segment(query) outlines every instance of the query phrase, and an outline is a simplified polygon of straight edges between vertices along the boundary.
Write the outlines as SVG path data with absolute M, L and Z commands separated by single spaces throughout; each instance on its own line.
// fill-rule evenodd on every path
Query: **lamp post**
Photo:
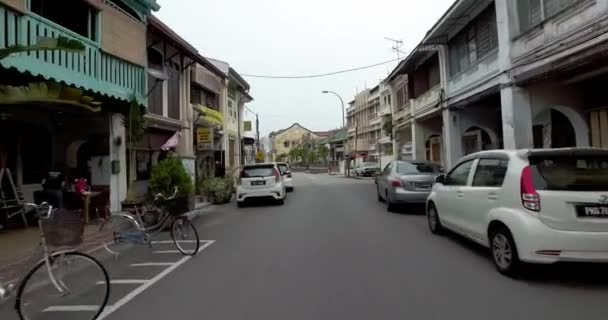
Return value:
M 345 130 L 344 134 L 345 133 L 343 141 L 343 157 L 345 161 L 345 172 L 346 170 L 346 153 L 347 137 L 348 137 L 346 125 L 345 120 L 345 107 L 344 102 L 341 96 L 337 93 L 333 91 L 325 90 L 322 91 L 323 94 L 332 94 L 336 96 L 340 100 L 342 108 L 342 114 L 343 130 Z

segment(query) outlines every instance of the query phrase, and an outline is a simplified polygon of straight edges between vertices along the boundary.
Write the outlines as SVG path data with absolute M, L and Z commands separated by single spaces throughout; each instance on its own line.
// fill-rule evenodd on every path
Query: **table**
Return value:
M 90 220 L 89 213 L 90 200 L 94 197 L 98 196 L 103 193 L 102 192 L 94 191 L 86 191 L 80 194 L 83 196 L 83 213 L 85 221 L 85 224 L 88 224 Z

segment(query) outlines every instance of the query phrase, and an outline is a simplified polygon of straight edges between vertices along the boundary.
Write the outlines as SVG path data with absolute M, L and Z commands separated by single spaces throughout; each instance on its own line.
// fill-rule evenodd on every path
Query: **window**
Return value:
M 288 141 L 284 141 L 283 145 L 284 143 L 284 148 L 289 148 L 290 146 L 290 142 Z
M 507 171 L 508 165 L 508 161 L 500 159 L 480 159 L 477 166 L 473 182 L 473 186 L 488 187 L 501 187 L 503 183 Z
M 241 177 L 244 178 L 265 177 L 269 177 L 274 176 L 275 172 L 274 166 L 272 165 L 268 165 L 264 166 L 259 166 L 245 167 L 243 170 Z
M 538 190 L 590 191 L 606 191 L 608 188 L 608 157 L 604 156 L 533 156 L 530 159 L 534 187 Z
M 390 163 L 385 167 L 383 171 L 383 175 L 389 175 L 391 171 L 393 163 L 392 162 Z
M 498 41 L 496 15 L 494 4 L 492 4 L 480 14 L 452 39 L 449 43 L 449 51 L 450 73 L 452 76 L 464 71 L 479 61 L 498 48 Z
M 195 104 L 202 105 L 203 91 L 201 88 L 195 85 L 191 85 L 190 103 Z
M 412 175 L 424 173 L 439 173 L 440 169 L 437 165 L 425 162 L 399 162 L 397 165 L 397 173 L 404 175 Z
M 75 0 L 63 0 L 61 5 L 57 5 L 56 0 L 31 0 L 30 5 L 30 10 L 34 13 L 66 28 L 84 37 L 94 41 L 98 41 L 97 21 L 99 12 L 85 1 Z M 64 9 L 69 7 L 69 10 Z
M 179 120 L 180 118 L 180 90 L 181 68 L 179 64 L 170 61 L 167 65 L 167 72 L 169 76 L 168 85 L 168 117 Z
M 141 19 L 137 13 L 130 7 L 120 0 L 104 0 L 108 2 L 109 2 L 116 8 L 120 10 L 124 13 L 135 19 L 139 21 L 141 21 Z
M 404 106 L 408 102 L 407 95 L 408 95 L 407 91 L 407 87 L 405 84 L 404 86 L 400 88 L 397 92 L 397 107 L 400 108 Z
M 461 164 L 455 168 L 446 176 L 445 185 L 461 186 L 465 186 L 467 183 L 468 177 L 473 163 L 473 159 L 468 161 Z
M 566 8 L 576 3 L 576 0 L 518 0 L 518 8 L 520 27 L 520 31 L 523 32 L 527 31 L 539 24 L 543 21 L 550 18 Z

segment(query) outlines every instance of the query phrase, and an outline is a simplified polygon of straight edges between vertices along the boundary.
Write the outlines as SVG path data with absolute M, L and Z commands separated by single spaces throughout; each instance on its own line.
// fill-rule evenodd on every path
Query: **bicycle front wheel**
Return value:
M 200 246 L 199 236 L 197 231 L 193 224 L 185 217 L 179 217 L 174 220 L 171 226 L 171 237 L 175 245 L 180 252 L 184 255 L 193 256 L 197 254 Z
M 53 253 L 48 260 L 43 260 L 31 269 L 20 284 L 17 293 L 15 307 L 20 319 L 25 320 L 56 318 L 65 318 L 65 312 L 77 313 L 79 319 L 95 319 L 101 314 L 109 299 L 110 287 L 110 280 L 107 272 L 101 263 L 91 256 L 77 252 Z M 53 317 L 53 313 L 58 315 Z

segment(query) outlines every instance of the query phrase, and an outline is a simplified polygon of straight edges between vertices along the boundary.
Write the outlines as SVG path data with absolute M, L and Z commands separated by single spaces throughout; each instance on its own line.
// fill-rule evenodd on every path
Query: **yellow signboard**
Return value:
M 223 124 L 223 117 L 222 113 L 213 109 L 203 106 L 198 106 L 198 111 L 201 112 L 202 116 L 201 118 L 209 123 L 220 126 L 224 125 Z
M 213 128 L 198 127 L 196 130 L 197 140 L 197 146 L 198 150 L 212 150 L 213 148 Z

